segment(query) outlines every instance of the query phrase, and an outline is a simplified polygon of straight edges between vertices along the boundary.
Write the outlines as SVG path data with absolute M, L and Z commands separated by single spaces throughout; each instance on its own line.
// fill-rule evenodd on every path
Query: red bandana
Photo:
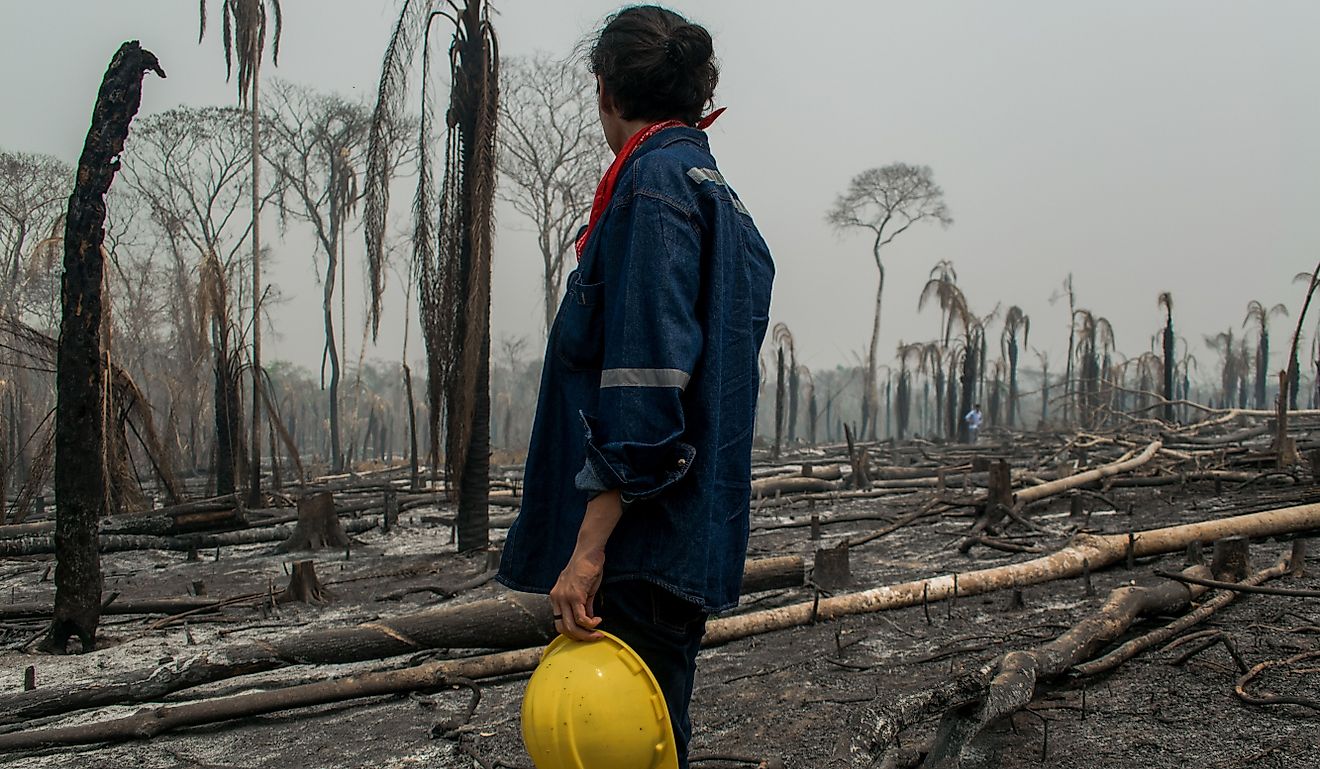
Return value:
M 679 120 L 670 120 L 653 124 L 634 134 L 620 150 L 601 180 L 595 193 L 587 227 L 575 243 L 577 257 L 580 261 L 589 237 L 612 197 L 620 171 L 627 160 L 637 147 L 664 129 L 687 125 Z M 705 130 L 724 112 L 726 108 L 719 108 L 696 123 L 698 129 Z

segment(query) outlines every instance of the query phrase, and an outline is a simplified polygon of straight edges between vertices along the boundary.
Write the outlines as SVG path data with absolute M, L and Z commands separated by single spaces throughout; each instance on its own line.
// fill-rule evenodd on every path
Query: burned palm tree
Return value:
M 1074 314 L 1076 321 L 1073 328 L 1077 339 L 1075 350 L 1077 359 L 1078 381 L 1074 392 L 1078 395 L 1080 417 L 1086 427 L 1094 424 L 1102 400 L 1101 393 L 1102 378 L 1110 367 L 1108 360 L 1114 348 L 1114 337 L 1112 327 L 1108 320 L 1085 309 L 1077 309 Z
M 895 418 L 896 425 L 895 436 L 900 442 L 905 438 L 910 425 L 911 409 L 911 363 L 915 361 L 919 364 L 922 356 L 923 344 L 905 344 L 900 340 L 897 351 L 897 355 L 899 362 L 899 372 L 895 395 Z
M 962 341 L 960 352 L 961 366 L 961 399 L 958 411 L 958 440 L 964 443 L 970 442 L 970 431 L 965 416 L 970 413 L 976 402 L 976 387 L 978 379 L 978 367 L 983 330 L 977 325 L 972 325 Z
M 1065 365 L 1064 386 L 1065 390 L 1064 397 L 1063 419 L 1067 421 L 1076 419 L 1077 404 L 1075 395 L 1076 389 L 1076 383 L 1074 379 L 1074 358 L 1076 350 L 1076 333 L 1077 329 L 1076 320 L 1077 313 L 1075 292 L 1073 286 L 1073 280 L 1071 272 L 1063 283 L 1063 295 L 1067 298 L 1069 310 L 1069 339 Z M 1061 297 L 1058 293 L 1051 297 L 1051 304 Z
M 1270 407 L 1266 396 L 1267 390 L 1270 346 L 1269 329 L 1269 319 L 1274 316 L 1287 316 L 1287 308 L 1281 303 L 1269 308 L 1256 300 L 1251 300 L 1247 307 L 1247 313 L 1243 323 L 1243 329 L 1254 323 L 1258 333 L 1254 361 L 1254 383 L 1253 392 L 1255 409 L 1265 409 Z
M 785 350 L 783 344 L 778 344 L 776 353 L 777 367 L 775 406 L 774 442 L 771 448 L 771 457 L 778 460 L 782 450 L 785 415 L 785 391 L 786 387 L 785 356 Z
M 1240 356 L 1236 346 L 1233 328 L 1230 328 L 1213 336 L 1206 335 L 1204 340 L 1207 347 L 1217 352 L 1221 357 L 1220 380 L 1220 396 L 1219 405 L 1223 408 L 1232 408 L 1242 373 Z
M 214 414 L 216 445 L 214 453 L 215 491 L 220 495 L 233 493 L 246 465 L 246 452 L 242 443 L 241 352 L 236 342 L 236 325 L 230 314 L 230 291 L 224 270 L 214 251 L 208 251 L 201 267 L 200 304 L 204 318 L 209 320 L 214 361 Z
M 432 105 L 424 101 L 419 144 L 419 187 L 414 203 L 414 263 L 428 367 L 428 403 L 430 407 L 432 468 L 438 465 L 440 417 L 445 416 L 445 466 L 450 496 L 458 502 L 458 549 L 474 550 L 487 545 L 490 429 L 490 290 L 498 96 L 498 51 L 488 3 L 481 0 L 466 3 L 406 1 L 386 53 L 369 142 L 365 223 L 373 292 L 372 322 L 377 325 L 379 313 L 379 285 L 390 160 L 390 124 L 398 125 L 412 58 L 420 46 L 423 56 L 422 94 L 426 94 L 429 69 L 427 46 L 431 21 L 442 16 L 456 27 L 449 50 L 451 89 L 445 125 L 445 152 L 438 204 L 433 205 L 428 147 Z
M 1163 410 L 1164 420 L 1171 423 L 1175 421 L 1175 412 L 1173 403 L 1176 399 L 1174 391 L 1175 387 L 1175 339 L 1172 315 L 1172 300 L 1170 292 L 1162 292 L 1157 299 L 1157 305 L 1166 311 L 1166 320 L 1162 334 L 1162 346 L 1163 386 L 1162 395 L 1165 401 Z
M 935 401 L 934 413 L 931 419 L 932 425 L 932 432 L 937 435 L 944 431 L 945 420 L 944 416 L 945 408 L 945 375 L 944 360 L 945 346 L 938 341 L 925 343 L 921 348 L 921 352 L 918 363 L 918 371 L 927 376 L 927 380 L 934 391 Z
M 1019 335 L 1023 346 L 1029 344 L 1030 319 L 1020 307 L 1014 305 L 1009 308 L 1006 314 L 1001 339 L 1001 348 L 1008 367 L 1008 394 L 1007 415 L 1008 427 L 1012 429 L 1018 427 L 1018 366 L 1020 350 L 1019 343 Z
M 781 350 L 787 353 L 786 383 L 787 405 L 785 429 L 787 443 L 791 445 L 796 441 L 800 390 L 799 367 L 796 360 L 796 350 L 793 336 L 786 323 L 781 322 L 776 324 L 772 331 L 772 338 Z
M 956 283 L 957 275 L 951 262 L 943 260 L 934 265 L 917 301 L 919 312 L 929 301 L 937 301 L 941 313 L 937 339 L 931 344 L 934 348 L 926 352 L 926 367 L 933 367 L 935 372 L 935 388 L 937 392 L 937 409 L 936 421 L 951 439 L 958 434 L 958 418 L 953 382 L 956 378 L 953 356 L 950 352 L 950 343 L 957 325 L 966 333 L 971 316 L 965 296 Z M 945 367 L 941 361 L 948 356 L 949 391 L 946 398 L 939 396 L 943 388 Z
M 237 86 L 240 105 L 249 107 L 251 148 L 252 284 L 252 330 L 251 369 L 252 395 L 250 429 L 250 463 L 249 504 L 256 506 L 260 503 L 261 487 L 260 410 L 262 377 L 261 366 L 261 304 L 263 296 L 260 266 L 260 156 L 261 152 L 260 113 L 260 69 L 268 36 L 272 43 L 272 63 L 277 65 L 282 26 L 282 12 L 279 0 L 221 0 L 223 40 L 227 80 L 231 77 L 237 63 Z M 200 0 L 199 43 L 205 38 L 207 15 L 206 0 Z
M 1049 357 L 1047 351 L 1034 350 L 1041 368 L 1041 414 L 1040 421 L 1042 427 L 1048 423 L 1050 395 L 1049 366 Z

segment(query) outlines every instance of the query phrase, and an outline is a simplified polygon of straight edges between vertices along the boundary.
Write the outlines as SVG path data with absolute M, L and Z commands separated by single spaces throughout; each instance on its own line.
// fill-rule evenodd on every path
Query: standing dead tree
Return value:
M 195 466 L 199 439 L 198 419 L 202 411 L 201 374 L 208 357 L 212 360 L 216 451 L 213 458 L 217 494 L 233 494 L 245 467 L 241 428 L 241 334 L 236 319 L 238 301 L 229 289 L 245 265 L 239 253 L 252 233 L 254 221 L 241 218 L 241 211 L 251 184 L 249 147 L 242 133 L 244 113 L 232 108 L 178 108 L 142 118 L 124 160 L 124 181 L 146 203 L 171 259 L 170 321 L 173 343 L 185 365 L 170 379 L 169 423 L 181 432 L 180 420 L 187 420 L 187 442 Z
M 322 384 L 326 360 L 331 367 L 328 392 L 332 472 L 345 471 L 340 410 L 341 352 L 335 344 L 334 299 L 337 278 L 348 271 L 343 263 L 347 224 L 361 197 L 358 178 L 365 154 L 371 116 L 364 107 L 335 95 L 318 93 L 292 84 L 276 83 L 274 105 L 268 131 L 272 139 L 265 153 L 279 178 L 281 213 L 308 224 L 326 261 L 322 297 L 325 344 L 323 349 Z
M 1166 319 L 1162 334 L 1162 367 L 1163 371 L 1162 386 L 1162 392 L 1165 402 L 1163 408 L 1164 421 L 1171 423 L 1175 422 L 1175 408 L 1174 403 L 1177 399 L 1175 392 L 1175 370 L 1176 366 L 1175 349 L 1175 338 L 1172 314 L 1172 300 L 1170 292 L 1164 292 L 1159 295 L 1157 305 L 1166 311 Z
M 1253 391 L 1254 409 L 1266 409 L 1270 405 L 1267 398 L 1267 385 L 1269 378 L 1269 355 L 1270 351 L 1269 320 L 1272 316 L 1287 316 L 1287 307 L 1280 303 L 1268 308 L 1256 299 L 1248 303 L 1246 316 L 1243 322 L 1244 329 L 1253 324 L 1257 330 L 1257 342 L 1254 363 L 1254 382 Z
M 871 339 L 866 364 L 862 409 L 862 433 L 875 434 L 878 414 L 876 393 L 881 312 L 885 277 L 882 249 L 910 227 L 922 221 L 930 220 L 946 227 L 954 222 L 945 203 L 942 189 L 934 182 L 932 171 L 928 166 L 916 166 L 903 163 L 894 163 L 883 167 L 869 169 L 853 177 L 846 192 L 838 196 L 825 218 L 836 230 L 859 228 L 867 230 L 873 235 L 872 253 L 878 272 L 878 282 Z
M 28 260 L 36 255 L 34 245 L 48 234 L 58 237 L 61 215 L 60 202 L 66 200 L 74 170 L 65 163 L 51 156 L 22 153 L 0 152 L 0 315 L 20 319 L 33 304 L 30 290 L 42 271 L 34 269 Z
M 143 76 L 151 70 L 165 77 L 156 57 L 134 41 L 125 43 L 114 56 L 101 84 L 66 215 L 61 335 L 57 357 L 57 399 L 55 447 L 56 541 L 56 591 L 53 621 L 42 647 L 63 653 L 71 636 L 77 635 L 85 652 L 94 649 L 101 606 L 101 578 L 97 528 L 107 503 L 105 368 L 101 361 L 103 254 L 105 199 L 115 175 L 131 121 L 140 106 Z
M 261 121 L 260 116 L 260 69 L 269 30 L 273 46 L 272 63 L 278 66 L 279 45 L 282 31 L 282 12 L 279 0 L 221 0 L 222 8 L 224 52 L 228 79 L 233 71 L 233 62 L 237 60 L 239 106 L 248 106 L 251 173 L 252 263 L 252 310 L 251 369 L 252 395 L 250 429 L 250 452 L 249 505 L 259 506 L 261 470 L 260 430 L 261 410 L 259 405 L 262 380 L 260 335 L 261 327 L 260 309 L 263 292 L 260 269 L 260 211 L 262 200 L 260 192 Z M 207 14 L 206 0 L 200 0 L 199 44 L 205 36 Z
M 608 152 L 601 140 L 596 101 L 582 70 L 571 62 L 539 54 L 530 58 L 511 58 L 501 67 L 500 130 L 498 169 L 506 182 L 496 193 L 533 224 L 543 262 L 544 323 L 547 334 L 556 313 L 567 255 L 571 252 L 577 231 L 590 211 L 595 187 Z
M 458 544 L 460 551 L 484 547 L 488 542 L 488 509 L 490 424 L 490 309 L 492 240 L 498 98 L 499 57 L 489 6 L 484 0 L 440 3 L 433 0 L 406 1 L 385 56 L 368 151 L 366 231 L 369 260 L 380 258 L 387 199 L 385 193 L 389 151 L 380 144 L 388 139 L 385 124 L 401 111 L 411 60 L 420 40 L 423 56 L 423 95 L 427 90 L 429 29 L 431 20 L 442 15 L 456 27 L 449 51 L 451 90 L 447 113 L 444 170 L 436 226 L 433 230 L 428 144 L 432 110 L 424 98 L 419 144 L 419 184 L 414 206 L 414 268 L 418 284 L 423 334 L 427 349 L 432 468 L 438 466 L 440 418 L 445 417 L 445 464 L 449 493 L 458 500 Z
M 1019 405 L 1018 370 L 1020 346 L 1029 345 L 1030 319 L 1020 307 L 1014 305 L 1009 308 L 1006 314 L 1001 339 L 1001 345 L 1004 357 L 1008 365 L 1008 391 L 1007 426 L 1011 429 L 1017 429 L 1019 422 Z M 1019 334 L 1022 340 L 1019 345 Z

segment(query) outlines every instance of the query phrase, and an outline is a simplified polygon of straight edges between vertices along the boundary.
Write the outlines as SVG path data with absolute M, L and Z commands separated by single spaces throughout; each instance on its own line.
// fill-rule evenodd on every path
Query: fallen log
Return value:
M 441 687 L 456 679 L 478 679 L 529 671 L 539 663 L 541 651 L 538 647 L 462 659 L 439 661 L 399 670 L 365 674 L 327 681 L 177 705 L 168 705 L 142 710 L 128 717 L 74 726 L 0 734 L 0 751 L 8 752 L 38 748 L 99 743 L 148 738 L 180 728 L 347 700 Z
M 99 539 L 100 553 L 108 553 L 141 550 L 159 550 L 176 551 L 205 550 L 226 546 L 285 541 L 294 534 L 294 527 L 279 525 L 214 534 L 179 535 L 166 537 L 138 535 L 100 534 Z M 54 537 L 28 537 L 23 539 L 0 540 L 0 557 L 8 557 L 42 555 L 54 553 Z M 360 533 L 371 530 L 379 525 L 378 519 L 363 518 L 346 522 L 343 526 L 348 533 Z
M 226 600 L 188 597 L 177 598 L 154 598 L 131 600 L 118 599 L 102 607 L 101 614 L 119 615 L 175 614 L 181 612 L 216 609 L 226 604 Z M 0 620 L 33 619 L 50 618 L 52 611 L 52 602 L 47 601 L 0 604 Z
M 1015 492 L 1013 496 L 1014 504 L 1020 508 L 1031 503 L 1110 477 L 1131 471 L 1149 462 L 1162 447 L 1161 441 L 1157 440 L 1151 443 L 1138 455 L 1089 470 Z
M 1142 615 L 1181 611 L 1206 590 L 1202 587 L 1171 580 L 1162 580 L 1146 585 L 1124 585 L 1113 590 L 1100 610 L 1080 622 L 1054 640 L 1031 650 L 1009 652 L 1002 657 L 985 690 L 969 702 L 947 709 L 937 729 L 932 748 L 926 759 L 927 769 L 956 769 L 967 746 L 987 725 L 1025 706 L 1034 698 L 1039 681 L 1060 676 L 1075 664 L 1085 660 L 1123 633 Z M 1190 576 L 1209 575 L 1209 568 L 1197 565 L 1185 571 Z
M 1148 649 L 1172 639 L 1189 628 L 1205 620 L 1237 598 L 1240 593 L 1227 589 L 1201 604 L 1197 609 L 1163 627 L 1133 639 L 1101 657 L 1073 666 L 1072 673 L 1079 676 L 1089 676 L 1109 671 Z M 1237 586 L 1257 586 L 1288 573 L 1292 565 L 1287 559 L 1273 566 L 1253 574 Z
M 708 623 L 704 644 L 715 645 L 758 634 L 846 616 L 921 605 L 923 601 L 940 601 L 954 597 L 955 583 L 959 598 L 1079 576 L 1086 570 L 1098 570 L 1126 560 L 1128 534 L 1098 535 L 1078 534 L 1071 545 L 1049 555 L 1027 561 L 881 587 L 713 620 Z M 1185 550 L 1191 542 L 1209 543 L 1235 534 L 1255 538 L 1300 532 L 1320 528 L 1320 504 L 1310 504 L 1137 532 L 1132 535 L 1133 557 L 1141 558 Z
M 244 716 L 440 685 L 447 674 L 475 678 L 529 671 L 539 662 L 540 649 L 527 649 L 466 659 L 431 663 L 403 670 L 381 673 L 144 711 L 151 719 L 139 716 L 59 729 L 17 732 L 0 736 L 0 750 L 11 751 L 46 746 L 80 744 L 135 738 L 182 726 L 212 723 Z M 933 601 L 952 596 L 953 578 L 944 577 L 844 595 L 711 621 L 702 645 L 708 647 L 756 634 L 808 623 L 814 618 L 828 618 L 920 604 L 924 587 Z M 69 704 L 70 690 L 41 689 L 0 697 L 0 722 L 18 723 L 32 718 L 102 705 L 143 702 L 195 684 L 182 683 L 185 676 L 201 684 L 241 673 L 207 677 L 206 664 L 240 666 L 242 659 L 210 663 L 205 656 L 186 665 L 160 667 L 144 682 L 140 677 L 120 678 L 116 692 L 105 691 L 112 685 L 79 688 L 79 694 L 96 690 L 95 696 L 80 696 L 78 704 Z M 958 595 L 971 595 L 1081 574 L 1084 562 L 1097 569 L 1123 559 L 1127 542 L 1126 535 L 1084 538 L 1085 543 L 1033 561 L 960 574 Z M 1141 557 L 1184 549 L 1192 541 L 1207 542 L 1233 533 L 1259 537 L 1320 528 L 1320 505 L 1307 505 L 1142 532 L 1134 538 L 1134 549 Z M 909 714 L 896 720 L 873 720 L 872 738 L 890 740 L 918 714 L 929 712 L 930 707 L 963 701 L 991 675 L 988 667 L 896 702 L 888 711 Z M 40 704 L 32 697 L 39 693 L 44 698 Z
M 384 658 L 431 649 L 515 649 L 541 645 L 554 637 L 550 603 L 542 596 L 512 592 L 499 597 L 455 605 L 446 605 L 344 628 L 334 628 L 284 636 L 270 640 L 237 645 L 159 667 L 125 673 L 109 681 L 82 682 L 66 687 L 46 687 L 27 692 L 0 694 L 0 723 L 17 723 L 34 718 L 105 705 L 147 702 L 182 689 L 293 664 L 334 664 Z M 805 582 L 805 564 L 800 556 L 748 560 L 745 569 L 744 592 L 800 586 Z
M 10 724 L 94 707 L 149 702 L 183 689 L 296 664 L 334 664 L 390 657 L 435 648 L 498 648 L 521 649 L 542 645 L 553 637 L 551 609 L 544 597 L 513 593 L 499 598 L 445 606 L 348 627 L 306 632 L 246 643 L 111 678 L 0 695 L 0 723 Z
M 758 499 L 785 494 L 808 493 L 822 492 L 845 488 L 844 481 L 821 478 L 800 476 L 776 477 L 752 482 L 751 499 Z

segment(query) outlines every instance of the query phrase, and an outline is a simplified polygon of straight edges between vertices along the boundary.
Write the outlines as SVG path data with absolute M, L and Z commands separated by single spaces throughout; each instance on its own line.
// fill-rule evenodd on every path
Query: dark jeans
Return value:
M 662 690 L 673 727 L 680 769 L 688 769 L 687 754 L 692 731 L 688 710 L 693 688 L 695 662 L 708 615 L 697 606 L 647 581 L 632 580 L 603 585 L 596 598 L 595 611 L 602 620 L 599 628 L 618 636 L 642 657 Z

